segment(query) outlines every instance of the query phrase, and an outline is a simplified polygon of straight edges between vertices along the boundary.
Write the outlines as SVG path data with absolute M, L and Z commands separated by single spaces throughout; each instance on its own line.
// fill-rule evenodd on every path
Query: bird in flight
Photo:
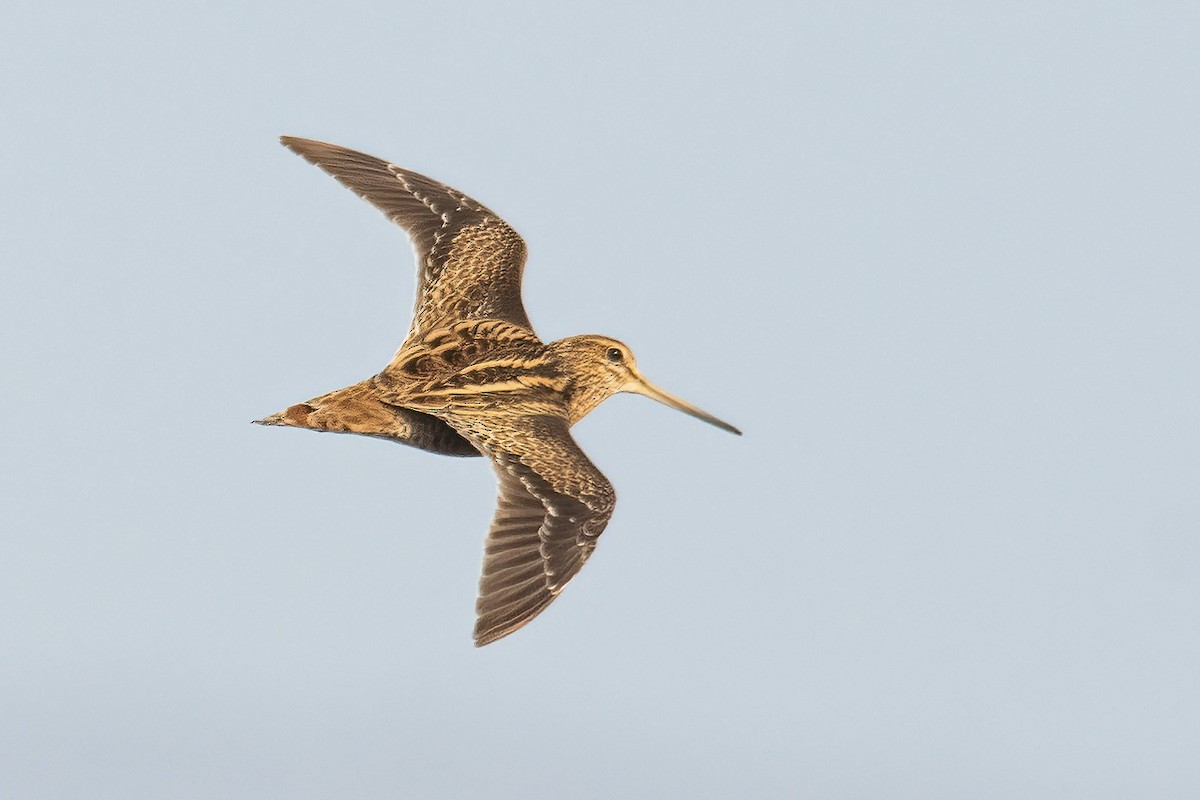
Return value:
M 407 232 L 413 244 L 419 277 L 414 317 L 407 337 L 388 366 L 372 378 L 292 406 L 256 423 L 374 436 L 447 456 L 489 456 L 498 475 L 498 503 L 486 541 L 474 636 L 477 647 L 493 642 L 524 626 L 549 605 L 589 558 L 613 511 L 616 497 L 612 486 L 571 437 L 570 427 L 618 391 L 639 393 L 740 436 L 738 429 L 651 384 L 640 372 L 630 349 L 617 339 L 581 334 L 545 344 L 534 332 L 521 301 L 521 278 L 527 250 L 522 239 L 501 217 L 459 191 L 378 158 L 332 144 L 286 136 L 280 142 L 376 207 Z

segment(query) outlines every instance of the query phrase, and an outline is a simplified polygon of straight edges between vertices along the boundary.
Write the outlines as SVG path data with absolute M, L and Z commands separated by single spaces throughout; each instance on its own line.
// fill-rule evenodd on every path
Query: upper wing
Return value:
M 459 319 L 497 318 L 532 329 L 521 300 L 521 279 L 527 249 L 521 237 L 503 220 L 481 204 L 454 189 L 419 174 L 362 153 L 328 143 L 285 136 L 280 139 L 284 145 L 322 169 L 376 207 L 409 233 L 414 246 L 419 274 L 416 306 L 410 335 Z
M 487 539 L 477 607 L 475 642 L 478 647 L 502 638 L 525 625 L 549 605 L 590 556 L 614 509 L 614 489 L 571 438 L 565 418 L 543 416 L 525 418 L 499 432 L 483 445 L 494 462 L 499 481 L 498 506 Z

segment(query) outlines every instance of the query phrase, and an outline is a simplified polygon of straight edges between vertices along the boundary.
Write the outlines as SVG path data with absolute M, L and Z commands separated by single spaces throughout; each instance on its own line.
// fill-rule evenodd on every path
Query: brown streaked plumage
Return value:
M 650 384 L 639 372 L 630 348 L 608 337 L 584 335 L 544 344 L 533 331 L 521 301 L 521 278 L 527 249 L 519 235 L 492 211 L 452 188 L 369 155 L 317 141 L 282 136 L 282 143 L 347 186 L 407 231 L 414 245 L 419 277 L 414 319 L 408 336 L 388 366 L 373 378 L 290 407 L 257 423 L 376 436 L 448 456 L 489 455 L 499 479 L 498 505 L 487 539 L 477 607 L 475 645 L 485 645 L 522 627 L 549 605 L 592 553 L 616 503 L 614 489 L 573 440 L 568 429 L 607 398 L 621 391 L 641 393 L 736 434 L 737 429 Z

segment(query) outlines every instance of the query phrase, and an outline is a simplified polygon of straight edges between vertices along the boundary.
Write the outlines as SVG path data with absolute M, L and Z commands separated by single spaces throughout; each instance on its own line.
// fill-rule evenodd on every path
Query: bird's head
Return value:
M 581 406 L 578 417 L 582 417 L 609 396 L 621 392 L 641 394 L 737 435 L 742 435 L 738 429 L 691 404 L 659 388 L 646 379 L 639 370 L 632 350 L 622 342 L 608 337 L 585 334 L 556 342 L 575 377 L 576 393 Z

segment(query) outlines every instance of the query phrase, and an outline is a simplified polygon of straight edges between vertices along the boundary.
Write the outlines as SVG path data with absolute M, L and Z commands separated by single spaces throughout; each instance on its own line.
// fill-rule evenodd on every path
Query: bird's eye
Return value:
M 623 359 L 622 351 L 619 348 L 613 347 L 606 350 L 606 356 L 611 363 L 621 363 Z

